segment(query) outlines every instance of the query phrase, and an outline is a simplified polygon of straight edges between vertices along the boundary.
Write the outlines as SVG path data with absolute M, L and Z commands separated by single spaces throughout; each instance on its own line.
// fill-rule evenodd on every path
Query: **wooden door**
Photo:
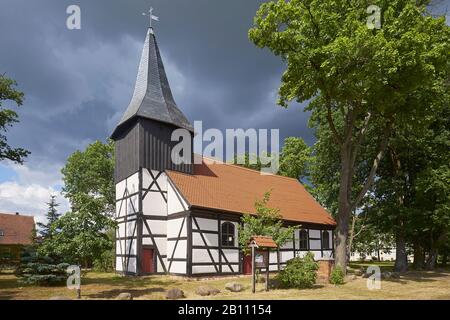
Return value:
M 154 271 L 154 249 L 152 248 L 145 248 L 144 246 L 143 250 L 142 261 L 142 272 L 145 273 L 153 273 Z
M 244 256 L 243 267 L 243 271 L 244 275 L 251 275 L 252 273 L 252 256 L 250 255 L 246 255 L 248 256 Z

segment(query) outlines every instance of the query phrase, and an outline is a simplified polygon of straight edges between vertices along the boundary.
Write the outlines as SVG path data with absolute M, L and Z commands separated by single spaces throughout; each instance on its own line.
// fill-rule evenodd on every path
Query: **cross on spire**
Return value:
M 154 10 L 151 6 L 149 10 L 146 14 L 146 12 L 142 13 L 143 16 L 148 16 L 149 18 L 149 27 L 152 28 L 152 23 L 153 19 L 155 21 L 159 21 L 159 17 L 153 15 L 153 10 Z

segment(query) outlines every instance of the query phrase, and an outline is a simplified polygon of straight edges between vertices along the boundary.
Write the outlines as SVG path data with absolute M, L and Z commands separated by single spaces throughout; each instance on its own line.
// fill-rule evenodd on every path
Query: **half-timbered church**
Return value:
M 244 274 L 251 272 L 251 259 L 244 257 L 238 245 L 238 227 L 242 214 L 254 212 L 254 201 L 262 198 L 265 192 L 272 190 L 269 206 L 279 209 L 286 225 L 299 226 L 292 235 L 292 239 L 276 252 L 270 252 L 270 270 L 280 270 L 290 258 L 311 251 L 317 259 L 327 259 L 333 256 L 333 230 L 336 223 L 326 210 L 319 205 L 298 180 L 274 175 L 261 175 L 260 172 L 229 164 L 213 164 L 205 159 L 199 164 L 174 164 L 171 160 L 171 152 L 176 142 L 171 142 L 172 132 L 179 128 L 188 130 L 193 140 L 194 131 L 191 124 L 176 104 L 170 88 L 153 29 L 148 28 L 132 99 L 122 118 L 112 134 L 116 147 L 116 211 L 115 218 L 119 224 L 116 233 L 116 271 L 128 275 L 165 274 L 192 276 Z M 191 151 L 191 160 L 195 155 Z

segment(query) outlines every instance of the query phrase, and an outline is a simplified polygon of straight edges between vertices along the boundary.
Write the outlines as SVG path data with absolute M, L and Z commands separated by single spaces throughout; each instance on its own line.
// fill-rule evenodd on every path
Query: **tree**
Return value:
M 329 127 L 333 141 L 339 151 L 334 155 L 339 158 L 339 181 L 335 252 L 336 264 L 346 270 L 346 248 L 351 214 L 360 204 L 372 184 L 392 133 L 393 126 L 398 122 L 407 121 L 413 124 L 424 114 L 429 113 L 434 101 L 442 99 L 447 87 L 449 43 L 450 33 L 444 18 L 435 18 L 426 14 L 426 1 L 394 0 L 382 0 L 371 2 L 381 8 L 382 28 L 378 30 L 366 27 L 368 2 L 360 0 L 278 0 L 262 4 L 255 17 L 254 26 L 249 32 L 249 37 L 257 46 L 268 48 L 286 62 L 287 66 L 279 91 L 279 104 L 285 108 L 292 99 L 301 102 L 311 100 L 308 107 L 320 125 Z M 374 155 L 370 158 L 360 159 L 360 149 L 370 127 L 377 138 Z M 355 171 L 360 161 L 371 164 L 359 191 L 355 197 Z
M 280 157 L 280 175 L 297 179 L 301 179 L 308 175 L 308 165 L 311 161 L 311 148 L 305 143 L 303 139 L 295 137 L 289 137 L 285 139 L 283 148 L 282 149 Z
M 238 225 L 239 244 L 242 251 L 246 254 L 248 254 L 249 250 L 248 246 L 252 237 L 255 236 L 270 236 L 280 248 L 282 246 L 289 240 L 293 240 L 294 227 L 283 227 L 283 221 L 278 209 L 268 207 L 268 203 L 272 192 L 266 192 L 262 200 L 255 201 L 255 208 L 256 214 L 244 214 L 241 219 L 242 224 Z
M 8 78 L 3 75 L 0 75 L 0 160 L 10 160 L 16 163 L 22 164 L 24 160 L 30 153 L 30 152 L 22 148 L 14 148 L 9 145 L 5 133 L 13 124 L 18 122 L 18 114 L 13 110 L 3 107 L 3 101 L 11 101 L 15 102 L 17 106 L 21 106 L 23 103 L 24 94 L 16 89 L 17 84 L 15 81 Z
M 49 238 L 51 238 L 53 234 L 51 226 L 58 220 L 61 215 L 61 214 L 58 213 L 57 208 L 59 205 L 56 201 L 56 197 L 55 195 L 51 195 L 50 200 L 51 201 L 47 203 L 48 207 L 48 210 L 46 216 L 46 223 L 44 223 L 38 222 L 37 224 L 39 228 L 40 228 L 39 233 L 43 240 Z
M 74 263 L 87 267 L 91 266 L 94 260 L 102 255 L 104 252 L 109 251 L 113 248 L 114 243 L 108 235 L 107 231 L 115 227 L 114 221 L 100 212 L 103 208 L 102 203 L 97 201 L 86 195 L 80 194 L 76 196 L 80 204 L 77 211 L 68 212 L 56 221 L 52 227 L 58 230 L 51 239 L 44 241 L 39 250 L 40 253 L 48 256 L 55 256 L 60 258 L 60 260 L 73 264 Z
M 114 147 L 113 142 L 103 143 L 96 141 L 88 146 L 85 151 L 77 151 L 69 157 L 65 166 L 62 170 L 64 184 L 63 193 L 69 199 L 71 206 L 71 211 L 60 217 L 56 222 L 51 225 L 52 238 L 43 242 L 39 249 L 42 254 L 58 257 L 66 262 L 77 263 L 86 267 L 92 265 L 93 260 L 101 256 L 104 252 L 112 249 L 115 241 L 109 235 L 116 225 L 111 216 L 115 206 L 114 171 Z
M 284 144 L 280 156 L 280 166 L 278 174 L 284 176 L 299 179 L 304 178 L 308 173 L 308 165 L 311 160 L 311 148 L 306 144 L 302 138 L 294 137 L 289 137 L 284 140 Z M 245 153 L 244 155 L 235 155 L 233 163 L 251 169 L 260 171 L 264 167 L 270 167 L 270 164 L 265 166 L 261 163 L 267 163 L 264 158 L 270 158 L 270 155 L 260 155 Z M 262 157 L 264 161 L 260 161 Z
M 106 143 L 97 141 L 89 145 L 85 151 L 76 151 L 69 157 L 65 166 L 62 170 L 64 186 L 63 193 L 70 201 L 73 211 L 77 211 L 79 207 L 86 205 L 82 202 L 86 199 L 94 199 L 99 205 L 100 210 L 98 212 L 103 214 L 110 215 L 115 211 L 114 160 L 114 144 L 111 140 Z M 88 196 L 80 198 L 80 194 Z

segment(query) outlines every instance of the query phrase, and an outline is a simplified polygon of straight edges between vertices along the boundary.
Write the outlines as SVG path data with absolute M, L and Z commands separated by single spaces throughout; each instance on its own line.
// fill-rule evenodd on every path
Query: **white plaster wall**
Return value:
M 145 215 L 164 216 L 168 215 L 167 214 L 167 205 L 163 197 L 160 192 L 148 192 L 145 196 L 142 201 L 143 209 Z
M 192 272 L 193 274 L 210 273 L 216 273 L 216 269 L 212 265 L 210 266 L 192 266 Z
M 187 218 L 184 224 L 183 224 L 184 217 L 182 218 L 170 220 L 167 221 L 167 237 L 170 238 L 177 238 L 179 234 L 182 223 L 183 227 L 180 237 L 186 237 L 187 235 Z
M 187 255 L 187 241 L 185 240 L 179 240 L 175 251 L 175 253 L 173 256 L 173 252 L 175 245 L 176 241 L 167 241 L 167 254 L 168 258 L 172 258 L 172 254 L 174 259 L 175 257 L 176 259 L 181 258 L 185 259 Z
M 293 251 L 281 251 L 280 254 L 280 261 L 281 263 L 285 263 L 289 260 L 293 258 L 294 258 L 294 254 Z
M 125 189 L 126 185 L 126 179 L 125 179 L 116 184 L 116 200 L 122 199 L 124 196 Z
M 209 246 L 213 246 L 217 247 L 219 245 L 218 242 L 218 235 L 216 234 L 210 234 L 204 233 L 203 236 L 206 242 L 206 245 L 204 242 L 200 233 L 194 232 L 193 231 L 192 237 L 192 241 L 194 246 L 205 246 L 205 245 Z
M 320 250 L 321 248 L 321 240 L 310 240 L 310 249 L 313 250 Z
M 192 252 L 192 262 L 195 263 L 209 262 L 214 263 L 212 262 L 218 263 L 219 261 L 219 251 L 215 249 L 211 249 L 209 250 L 214 261 L 211 261 L 211 259 L 206 249 L 193 249 Z
M 239 272 L 239 264 L 232 264 L 230 263 L 233 269 L 233 270 L 230 269 L 228 265 L 222 265 L 222 272 L 227 273 L 236 272 L 234 273 Z
M 151 232 L 154 236 L 155 234 L 160 235 L 166 235 L 167 233 L 167 223 L 166 221 L 154 220 L 146 220 Z M 143 227 L 143 235 L 149 235 L 149 233 L 146 225 L 144 222 Z
M 202 230 L 213 231 L 217 231 L 218 224 L 217 220 L 212 219 L 198 218 L 196 217 L 197 224 L 199 225 L 201 231 Z M 192 220 L 192 230 L 198 230 L 197 226 L 194 221 L 194 217 Z
M 310 229 L 309 232 L 309 237 L 312 238 L 321 238 L 321 235 L 320 230 L 316 230 Z
M 223 253 L 227 259 L 230 264 L 233 263 L 239 263 L 239 250 L 231 249 L 222 249 Z M 225 261 L 222 257 L 222 261 L 225 262 Z
M 172 263 L 169 271 L 170 273 L 185 274 L 187 273 L 186 262 L 177 261 L 173 261 Z
M 170 183 L 167 184 L 168 194 L 168 205 L 167 212 L 168 210 L 168 215 L 181 212 L 188 210 L 188 206 L 179 193 L 175 190 Z

